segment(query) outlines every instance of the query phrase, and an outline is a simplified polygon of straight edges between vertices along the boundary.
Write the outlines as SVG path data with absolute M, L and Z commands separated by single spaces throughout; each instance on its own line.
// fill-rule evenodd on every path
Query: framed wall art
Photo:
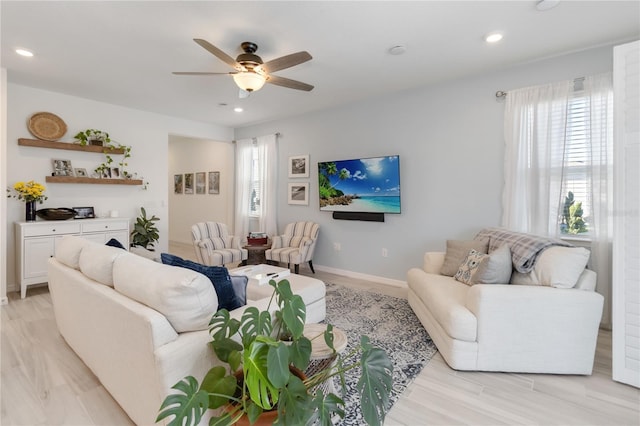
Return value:
M 184 175 L 184 185 L 185 183 L 184 189 L 184 193 L 187 194 L 193 194 L 194 192 L 194 174 L 192 173 L 187 173 L 185 174 Z
M 88 177 L 88 174 L 86 169 L 84 168 L 74 168 L 74 173 L 76 177 Z
M 310 168 L 309 159 L 309 155 L 301 155 L 299 156 L 295 156 L 289 157 L 288 168 L 288 177 L 291 178 L 309 178 L 309 166 Z
M 196 175 L 196 194 L 205 194 L 206 192 L 206 173 L 204 172 L 197 172 Z
M 182 194 L 184 189 L 184 184 L 183 175 L 181 174 L 178 174 L 174 175 L 174 194 Z
M 301 205 L 309 205 L 309 195 L 308 197 L 309 189 L 309 182 L 303 183 L 288 183 L 288 204 Z
M 220 192 L 220 172 L 209 172 L 208 177 L 208 193 L 211 194 L 219 194 Z

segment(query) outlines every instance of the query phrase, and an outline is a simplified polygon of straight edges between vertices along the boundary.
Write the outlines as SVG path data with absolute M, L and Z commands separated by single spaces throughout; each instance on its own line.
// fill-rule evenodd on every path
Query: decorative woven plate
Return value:
M 54 114 L 47 112 L 38 112 L 31 116 L 28 121 L 28 128 L 31 134 L 38 139 L 50 141 L 55 141 L 61 138 L 66 133 L 67 129 L 65 122 L 59 117 Z

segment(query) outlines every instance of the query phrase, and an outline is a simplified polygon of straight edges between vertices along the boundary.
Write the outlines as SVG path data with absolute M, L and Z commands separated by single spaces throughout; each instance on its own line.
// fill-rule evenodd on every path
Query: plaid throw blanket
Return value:
M 476 240 L 489 240 L 489 252 L 491 252 L 504 244 L 508 244 L 512 254 L 512 260 L 513 266 L 518 272 L 527 273 L 532 270 L 538 257 L 544 249 L 554 245 L 569 247 L 572 245 L 560 240 L 528 234 L 515 232 L 499 228 L 484 228 L 473 238 Z

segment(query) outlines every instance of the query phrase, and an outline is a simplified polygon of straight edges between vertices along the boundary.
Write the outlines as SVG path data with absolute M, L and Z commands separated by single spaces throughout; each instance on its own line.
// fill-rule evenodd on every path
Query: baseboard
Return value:
M 376 276 L 352 271 L 339 269 L 321 265 L 314 265 L 314 269 L 321 271 L 352 278 L 366 280 L 378 283 L 400 288 L 408 288 L 406 281 L 397 280 L 385 277 Z

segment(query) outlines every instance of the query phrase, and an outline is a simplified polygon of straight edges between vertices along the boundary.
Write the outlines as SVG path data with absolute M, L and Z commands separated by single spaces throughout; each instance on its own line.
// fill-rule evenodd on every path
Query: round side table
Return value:
M 262 245 L 246 245 L 241 248 L 248 250 L 248 255 L 247 259 L 240 264 L 240 266 L 253 265 L 262 264 L 266 264 L 267 262 L 265 255 L 266 250 L 270 248 L 272 244 L 266 244 Z
M 311 340 L 312 348 L 309 366 L 305 371 L 306 376 L 309 377 L 332 366 L 335 362 L 336 357 L 331 349 L 325 342 L 323 334 L 326 329 L 326 324 L 305 324 L 303 335 Z M 333 342 L 336 353 L 340 353 L 346 348 L 348 340 L 346 334 L 338 328 L 333 327 L 333 332 L 334 340 Z M 324 394 L 333 393 L 339 396 L 339 392 L 333 385 L 333 380 L 327 380 L 311 391 L 315 393 L 318 389 L 322 389 Z

